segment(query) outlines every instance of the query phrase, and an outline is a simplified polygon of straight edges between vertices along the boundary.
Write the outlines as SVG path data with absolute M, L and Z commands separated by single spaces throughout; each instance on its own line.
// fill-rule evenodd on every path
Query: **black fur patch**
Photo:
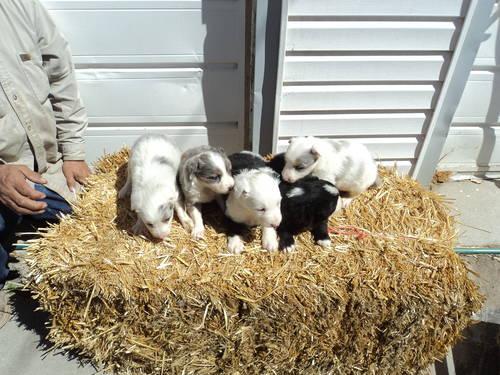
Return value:
M 329 239 L 328 230 L 328 220 L 335 210 L 337 206 L 338 198 L 338 194 L 332 194 L 325 189 L 325 186 L 329 186 L 333 189 L 337 189 L 333 185 L 326 181 L 310 176 L 298 180 L 294 183 L 280 182 L 280 189 L 282 197 L 281 207 L 282 221 L 277 230 L 279 237 L 279 248 L 283 249 L 294 244 L 294 240 L 293 236 L 308 230 L 312 232 L 315 242 L 323 240 Z M 304 194 L 288 197 L 288 193 L 294 188 L 299 188 L 303 190 Z
M 269 167 L 271 167 L 274 171 L 280 175 L 281 175 L 286 163 L 285 158 L 285 153 L 279 153 L 274 156 L 269 162 Z
M 264 168 L 268 166 L 266 162 L 262 158 L 247 152 L 239 152 L 241 153 L 236 153 L 229 156 L 230 161 L 232 166 L 232 174 L 235 175 L 239 174 L 243 170 L 247 169 L 247 170 Z

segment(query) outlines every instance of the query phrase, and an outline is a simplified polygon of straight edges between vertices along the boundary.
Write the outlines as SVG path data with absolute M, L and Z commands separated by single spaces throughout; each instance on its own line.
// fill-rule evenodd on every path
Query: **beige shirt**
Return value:
M 38 0 L 0 0 L 0 164 L 24 164 L 41 174 L 48 182 L 47 186 L 69 200 L 75 196 L 68 189 L 62 170 L 62 160 L 85 160 L 83 133 L 87 125 L 87 115 L 80 98 L 68 44 L 57 29 L 53 21 Z

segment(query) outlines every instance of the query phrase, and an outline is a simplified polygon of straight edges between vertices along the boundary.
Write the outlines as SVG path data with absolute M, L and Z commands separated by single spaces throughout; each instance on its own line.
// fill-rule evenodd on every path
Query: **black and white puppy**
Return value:
M 182 192 L 185 209 L 178 210 L 177 213 L 181 222 L 185 229 L 192 228 L 191 235 L 197 239 L 202 238 L 204 234 L 204 229 L 203 220 L 201 212 L 201 204 L 211 202 L 220 194 L 226 194 L 233 188 L 234 182 L 231 172 L 231 163 L 222 149 L 218 149 L 210 146 L 202 146 L 190 149 L 183 153 L 180 162 L 178 178 Z
M 299 137 L 291 139 L 285 154 L 285 164 L 282 174 L 284 180 L 292 183 L 308 175 L 316 176 L 333 184 L 343 193 L 344 198 L 342 202 L 344 207 L 348 205 L 353 198 L 362 193 L 372 186 L 379 184 L 377 165 L 367 147 L 359 142 L 342 140 L 329 140 L 313 137 Z
M 240 253 L 244 247 L 242 236 L 248 227 L 262 226 L 262 247 L 269 251 L 276 251 L 278 247 L 276 229 L 281 221 L 281 196 L 279 188 L 279 175 L 269 168 L 265 160 L 259 155 L 248 152 L 241 152 L 229 156 L 232 166 L 232 171 L 234 178 L 234 187 L 226 198 L 224 211 L 227 218 L 228 240 L 228 250 L 233 253 Z
M 279 238 L 279 249 L 288 252 L 293 251 L 295 245 L 294 236 L 306 231 L 311 231 L 315 242 L 323 247 L 329 247 L 331 243 L 328 231 L 328 223 L 329 217 L 341 207 L 338 189 L 332 184 L 328 182 L 312 176 L 307 176 L 292 183 L 282 181 L 279 186 L 282 197 L 281 208 L 282 220 L 277 230 Z M 284 153 L 275 156 L 270 160 L 269 165 L 276 173 L 281 174 L 286 163 Z

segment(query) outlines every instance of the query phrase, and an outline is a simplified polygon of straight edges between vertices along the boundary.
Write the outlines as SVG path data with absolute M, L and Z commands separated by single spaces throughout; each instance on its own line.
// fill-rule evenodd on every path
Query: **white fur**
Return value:
M 243 171 L 234 177 L 235 187 L 229 194 L 226 204 L 226 215 L 236 222 L 250 226 L 262 226 L 262 245 L 264 249 L 275 252 L 278 248 L 278 243 L 276 231 L 274 228 L 278 227 L 282 219 L 280 206 L 281 202 L 281 196 L 279 188 L 279 180 L 272 176 L 268 171 L 258 170 Z
M 228 239 L 228 251 L 234 254 L 240 254 L 244 249 L 244 244 L 240 236 L 236 235 L 234 236 L 230 236 Z
M 277 251 L 279 245 L 277 235 L 275 228 L 269 227 L 266 227 L 262 228 L 262 247 L 266 250 L 273 252 Z
M 137 214 L 137 221 L 133 228 L 135 233 L 142 233 L 146 228 L 153 237 L 162 239 L 169 235 L 174 209 L 178 201 L 178 191 L 176 181 L 177 170 L 180 162 L 180 151 L 162 135 L 145 135 L 138 139 L 132 148 L 128 166 L 127 181 L 119 193 L 119 198 L 123 198 L 130 193 L 131 207 Z M 157 162 L 158 158 L 162 158 L 169 163 L 167 164 Z M 168 208 L 164 211 L 160 210 L 162 206 Z
M 215 165 L 223 171 L 220 182 L 213 185 L 214 192 L 218 194 L 227 194 L 230 189 L 234 186 L 234 180 L 231 174 L 226 170 L 224 161 L 220 154 L 215 153 L 211 155 L 211 159 Z M 216 198 L 214 197 L 212 200 Z
M 330 184 L 325 184 L 323 187 L 327 192 L 333 195 L 339 195 L 339 193 L 338 189 L 333 186 L 329 185 Z
M 292 189 L 286 194 L 288 198 L 290 198 L 302 195 L 304 194 L 304 190 L 302 188 L 298 187 Z
M 251 170 L 247 171 L 243 171 L 234 178 L 235 183 L 234 188 L 230 193 L 226 202 L 226 214 L 235 221 L 241 223 L 251 226 L 277 227 L 281 221 L 281 212 L 280 208 L 281 196 L 279 189 L 279 181 L 267 173 L 257 170 Z
M 349 192 L 354 195 L 362 193 L 377 181 L 377 167 L 370 153 L 366 147 L 360 143 L 354 142 L 338 142 L 325 140 L 313 137 L 300 137 L 292 139 L 285 155 L 286 164 L 283 170 L 282 175 L 285 180 L 289 182 L 293 182 L 310 174 L 319 178 L 330 182 L 335 185 L 339 190 Z M 298 159 L 308 154 L 316 156 L 316 161 L 303 170 L 296 170 L 294 167 Z M 352 160 L 352 164 L 350 168 L 344 169 L 344 163 L 348 157 Z M 361 176 L 357 175 L 359 167 L 364 167 L 364 172 Z
M 329 240 L 320 240 L 316 243 L 319 245 L 324 248 L 330 248 L 331 244 L 331 241 Z

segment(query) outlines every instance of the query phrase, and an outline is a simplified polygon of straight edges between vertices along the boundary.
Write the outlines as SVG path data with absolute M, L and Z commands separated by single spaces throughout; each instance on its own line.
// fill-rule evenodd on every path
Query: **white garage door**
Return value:
M 70 43 L 82 96 L 89 113 L 90 126 L 86 134 L 88 160 L 94 160 L 105 152 L 111 152 L 147 132 L 160 132 L 171 135 L 182 148 L 207 143 L 224 147 L 230 152 L 240 150 L 243 146 L 245 47 L 245 0 L 146 0 L 142 1 L 116 0 L 44 0 L 43 2 Z
M 498 4 L 493 11 L 479 49 L 465 89 L 458 107 L 445 145 L 440 160 L 439 169 L 450 170 L 458 172 L 488 174 L 496 176 L 500 175 L 500 44 L 499 21 L 499 9 Z

